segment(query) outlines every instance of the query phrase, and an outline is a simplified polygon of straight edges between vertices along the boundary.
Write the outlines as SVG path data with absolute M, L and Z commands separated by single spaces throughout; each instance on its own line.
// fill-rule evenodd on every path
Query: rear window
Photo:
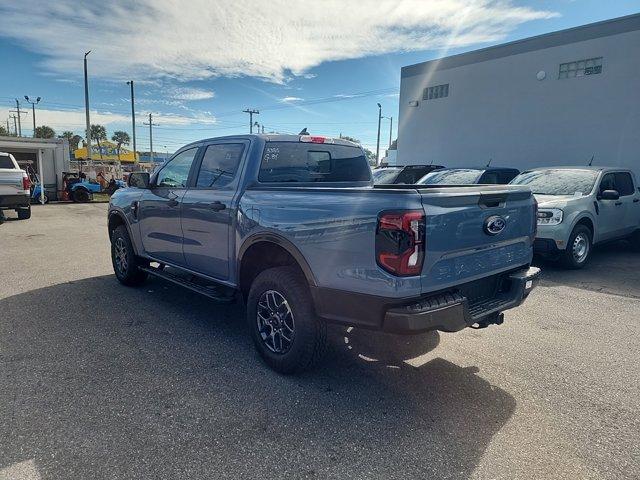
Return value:
M 0 169 L 15 169 L 15 167 L 11 159 L 8 155 L 0 155 Z
M 390 184 L 394 183 L 398 175 L 402 170 L 402 168 L 380 168 L 372 171 L 373 180 L 375 184 Z
M 448 170 L 439 170 L 429 173 L 419 180 L 418 184 L 433 184 L 454 185 L 475 184 L 483 172 L 481 170 L 473 169 L 450 169 Z
M 269 142 L 265 147 L 258 177 L 259 182 L 348 182 L 371 181 L 370 167 L 360 148 L 340 145 L 286 142 Z

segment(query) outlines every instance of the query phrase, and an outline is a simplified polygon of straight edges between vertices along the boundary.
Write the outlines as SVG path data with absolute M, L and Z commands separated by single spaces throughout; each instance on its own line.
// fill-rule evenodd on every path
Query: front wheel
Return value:
M 84 203 L 89 202 L 90 198 L 89 192 L 86 190 L 82 188 L 75 190 L 72 195 L 72 198 L 74 202 L 80 203 Z
M 276 267 L 261 272 L 252 283 L 247 300 L 247 323 L 256 348 L 266 363 L 275 371 L 285 374 L 301 372 L 310 368 L 321 359 L 326 349 L 326 324 L 315 315 L 311 297 L 306 280 L 300 272 L 292 267 Z
M 124 225 L 120 225 L 113 231 L 111 239 L 111 252 L 112 262 L 115 274 L 120 283 L 129 286 L 134 286 L 142 284 L 146 279 L 148 274 L 139 268 L 139 262 L 136 256 L 127 230 Z
M 41 198 L 40 194 L 38 194 L 34 199 L 34 203 L 40 204 L 42 199 Z M 49 200 L 46 194 L 44 196 L 44 202 L 46 205 L 49 201 Z
M 565 267 L 572 269 L 579 269 L 584 267 L 590 258 L 592 247 L 592 234 L 590 229 L 583 225 L 577 225 L 571 233 L 566 249 L 563 254 L 562 261 Z

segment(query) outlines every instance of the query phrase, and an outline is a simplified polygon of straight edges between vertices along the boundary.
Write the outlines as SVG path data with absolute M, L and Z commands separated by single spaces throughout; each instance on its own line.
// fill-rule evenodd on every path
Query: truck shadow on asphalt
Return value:
M 547 286 L 560 285 L 634 298 L 640 298 L 640 282 L 638 282 L 638 272 L 640 268 L 640 252 L 633 249 L 630 243 L 626 241 L 617 241 L 595 247 L 588 264 L 580 270 L 567 270 L 559 263 L 539 257 L 534 258 L 534 264 L 542 269 L 542 284 Z
M 509 393 L 487 382 L 476 367 L 461 367 L 432 353 L 417 368 L 407 365 L 402 359 L 430 353 L 438 344 L 438 334 L 402 339 L 342 330 L 332 331 L 330 353 L 319 369 L 297 376 L 279 376 L 262 364 L 245 330 L 244 309 L 237 305 L 222 306 L 159 280 L 151 280 L 139 289 L 122 288 L 111 275 L 46 287 L 0 300 L 0 417 L 0 470 L 31 461 L 43 478 L 135 478 L 155 476 L 163 478 L 240 478 L 468 478 L 474 471 L 494 435 L 508 422 L 517 403 Z

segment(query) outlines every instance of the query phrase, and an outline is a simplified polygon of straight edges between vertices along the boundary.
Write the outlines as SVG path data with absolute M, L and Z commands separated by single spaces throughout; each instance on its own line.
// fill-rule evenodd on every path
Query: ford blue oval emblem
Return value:
M 487 218 L 484 223 L 484 230 L 486 234 L 491 235 L 497 235 L 501 233 L 505 229 L 506 225 L 506 221 L 503 217 L 496 215 Z

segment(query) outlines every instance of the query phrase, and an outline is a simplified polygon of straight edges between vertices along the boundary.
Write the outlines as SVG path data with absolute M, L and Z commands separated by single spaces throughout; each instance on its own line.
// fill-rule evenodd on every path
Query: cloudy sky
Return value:
M 383 114 L 397 119 L 400 70 L 402 66 L 511 40 L 637 12 L 639 1 L 563 0 L 415 0 L 395 1 L 377 0 L 301 2 L 278 0 L 263 1 L 192 0 L 188 2 L 157 0 L 103 2 L 0 0 L 0 120 L 4 122 L 17 98 L 41 96 L 36 123 L 49 125 L 59 132 L 67 129 L 82 134 L 84 122 L 82 75 L 82 55 L 90 49 L 89 62 L 92 123 L 103 123 L 109 132 L 119 129 L 131 130 L 129 89 L 125 81 L 135 80 L 138 148 L 147 150 L 149 137 L 143 116 L 152 111 L 155 123 L 154 138 L 155 149 L 173 151 L 184 143 L 200 138 L 248 131 L 248 116 L 241 110 L 256 107 L 262 112 L 254 118 L 268 131 L 297 132 L 305 126 L 313 133 L 350 135 L 361 139 L 366 146 L 376 144 L 377 101 L 383 105 Z M 31 113 L 23 118 L 23 134 L 31 134 Z M 383 137 L 388 139 L 388 121 L 384 122 Z

